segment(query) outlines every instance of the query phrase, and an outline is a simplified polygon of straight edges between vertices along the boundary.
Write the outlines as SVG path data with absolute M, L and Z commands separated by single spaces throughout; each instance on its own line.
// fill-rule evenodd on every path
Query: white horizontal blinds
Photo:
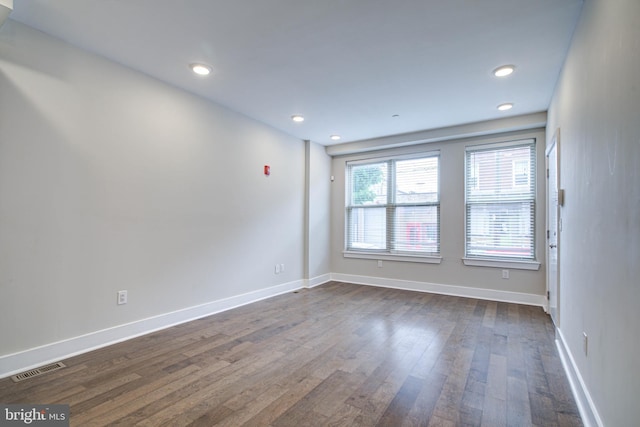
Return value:
M 348 165 L 348 174 L 347 233 L 347 249 L 360 250 L 387 250 L 387 242 L 386 221 L 388 197 L 388 162 L 377 162 L 377 163 Z
M 392 238 L 394 250 L 400 252 L 417 252 L 433 254 L 439 253 L 439 160 L 437 156 L 423 158 L 402 160 L 395 161 L 395 192 L 393 224 L 394 225 Z
M 528 140 L 505 144 L 497 144 L 493 146 L 468 147 L 466 154 L 466 256 L 486 258 L 535 259 L 535 158 L 535 140 Z
M 393 158 L 367 163 L 356 162 L 347 164 L 347 212 L 346 249 L 391 253 L 408 253 L 439 254 L 439 159 L 437 153 L 424 157 L 414 158 Z

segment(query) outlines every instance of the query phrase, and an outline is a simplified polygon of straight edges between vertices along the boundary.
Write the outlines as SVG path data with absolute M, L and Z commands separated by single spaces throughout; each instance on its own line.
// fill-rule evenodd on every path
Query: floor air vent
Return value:
M 56 370 L 66 367 L 62 362 L 57 362 L 51 364 L 34 369 L 12 376 L 11 379 L 15 382 L 19 382 L 31 378 Z

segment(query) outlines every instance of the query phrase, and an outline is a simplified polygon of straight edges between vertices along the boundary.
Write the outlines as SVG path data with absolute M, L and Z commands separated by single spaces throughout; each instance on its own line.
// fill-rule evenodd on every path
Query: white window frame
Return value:
M 465 266 L 474 266 L 508 268 L 528 270 L 539 270 L 540 264 L 537 260 L 536 241 L 537 219 L 536 214 L 537 194 L 536 185 L 537 175 L 536 167 L 537 151 L 535 139 L 521 140 L 479 145 L 467 146 L 465 152 L 465 178 L 464 182 L 465 188 L 465 222 L 464 224 L 465 236 L 464 244 L 465 248 L 465 255 L 462 260 Z M 495 256 L 481 255 L 469 255 L 468 238 L 467 234 L 469 229 L 468 218 L 468 207 L 471 202 L 467 200 L 469 180 L 468 154 L 474 152 L 514 148 L 530 144 L 534 161 L 530 163 L 529 186 L 533 180 L 532 199 L 510 200 L 514 203 L 518 203 L 528 201 L 533 203 L 531 224 L 533 228 L 532 233 L 533 242 L 532 247 L 533 256 L 530 258 L 518 258 Z M 476 180 L 474 184 L 474 189 L 478 189 L 479 178 L 476 174 Z M 515 185 L 515 170 L 513 170 L 513 183 L 514 187 L 522 187 Z M 486 200 L 485 203 L 491 202 L 491 200 Z M 497 198 L 495 202 L 501 202 Z
M 345 167 L 345 228 L 343 257 L 350 258 L 385 260 L 426 263 L 440 263 L 442 259 L 440 255 L 440 173 L 441 169 L 440 150 L 405 155 L 371 158 L 359 160 L 347 161 Z M 350 248 L 349 233 L 350 226 L 349 211 L 354 208 L 362 208 L 358 205 L 350 205 L 352 187 L 352 182 L 350 170 L 351 166 L 355 166 L 381 163 L 394 164 L 399 161 L 415 159 L 429 158 L 430 157 L 438 157 L 438 175 L 437 202 L 425 202 L 407 205 L 408 204 L 395 203 L 394 197 L 395 193 L 395 184 L 393 179 L 388 178 L 387 204 L 378 206 L 386 208 L 386 233 L 387 249 L 368 249 Z M 437 219 L 437 252 L 429 253 L 399 251 L 394 249 L 391 235 L 393 228 L 394 215 L 390 214 L 395 208 L 405 206 L 436 206 L 438 214 Z M 392 173 L 393 165 L 387 169 Z

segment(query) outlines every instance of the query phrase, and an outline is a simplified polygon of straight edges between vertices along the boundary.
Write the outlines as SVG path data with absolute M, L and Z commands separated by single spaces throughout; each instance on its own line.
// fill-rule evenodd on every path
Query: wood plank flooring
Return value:
M 14 384 L 9 378 L 0 380 L 0 403 L 70 403 L 72 426 L 387 426 L 582 426 L 581 421 L 555 347 L 553 324 L 540 308 L 520 305 L 331 282 L 319 287 L 286 294 L 64 360 L 67 368 Z

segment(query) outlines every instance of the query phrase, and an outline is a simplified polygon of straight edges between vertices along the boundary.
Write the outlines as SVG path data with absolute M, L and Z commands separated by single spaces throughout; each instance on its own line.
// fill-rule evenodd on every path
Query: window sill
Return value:
M 347 258 L 370 259 L 381 260 L 408 262 L 423 263 L 440 264 L 443 258 L 439 256 L 426 255 L 404 254 L 395 254 L 383 253 L 367 252 L 347 251 L 343 251 L 343 256 Z
M 512 260 L 504 259 L 471 258 L 462 258 L 464 265 L 471 266 L 506 268 L 528 270 L 538 271 L 540 267 L 540 263 L 535 261 Z

